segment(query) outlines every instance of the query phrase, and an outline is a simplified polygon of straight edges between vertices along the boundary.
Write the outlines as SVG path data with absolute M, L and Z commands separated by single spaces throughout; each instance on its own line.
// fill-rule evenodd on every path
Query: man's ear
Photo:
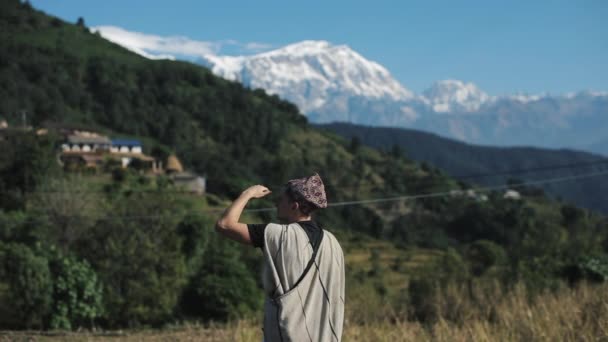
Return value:
M 295 211 L 296 209 L 297 211 L 300 207 L 300 204 L 296 201 L 294 201 L 293 203 L 292 201 L 290 208 Z

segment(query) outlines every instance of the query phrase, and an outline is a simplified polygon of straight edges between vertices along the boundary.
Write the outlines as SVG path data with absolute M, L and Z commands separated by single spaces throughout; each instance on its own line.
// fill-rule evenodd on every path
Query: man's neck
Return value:
M 292 218 L 283 222 L 280 223 L 288 224 L 300 222 L 304 221 L 308 221 L 312 220 L 312 218 L 309 214 L 308 216 L 300 216 L 296 218 Z

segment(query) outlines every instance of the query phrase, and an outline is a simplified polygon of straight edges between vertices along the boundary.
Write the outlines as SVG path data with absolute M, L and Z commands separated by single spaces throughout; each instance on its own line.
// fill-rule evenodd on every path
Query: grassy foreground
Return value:
M 484 292 L 474 293 L 475 303 L 469 300 L 458 300 L 465 297 L 463 289 L 453 288 L 449 289 L 432 304 L 437 308 L 439 314 L 436 322 L 425 324 L 399 319 L 397 315 L 368 323 L 358 324 L 346 324 L 343 341 L 608 341 L 608 285 L 582 285 L 574 289 L 565 288 L 552 293 L 541 294 L 531 301 L 523 287 L 517 287 L 507 294 Z M 162 330 L 130 331 L 117 331 L 100 333 L 82 332 L 68 333 L 0 332 L 0 341 L 99 341 L 103 340 L 120 341 L 253 341 L 258 342 L 263 339 L 258 321 L 242 320 L 220 325 L 211 325 L 203 326 L 190 324 Z M 347 311 L 347 316 L 353 314 Z

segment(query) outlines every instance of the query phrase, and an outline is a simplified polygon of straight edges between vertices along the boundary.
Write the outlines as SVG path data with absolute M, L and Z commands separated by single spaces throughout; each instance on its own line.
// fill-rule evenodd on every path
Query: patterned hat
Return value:
M 319 208 L 327 208 L 327 202 L 326 195 L 323 183 L 320 176 L 316 172 L 313 176 L 290 180 L 287 183 L 287 185 L 291 190 L 300 195 L 306 200 L 314 205 Z

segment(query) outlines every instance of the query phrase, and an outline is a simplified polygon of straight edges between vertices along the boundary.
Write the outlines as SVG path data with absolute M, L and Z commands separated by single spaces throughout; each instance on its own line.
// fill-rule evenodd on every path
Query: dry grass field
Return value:
M 432 324 L 423 324 L 389 316 L 370 322 L 352 324 L 347 321 L 343 341 L 530 341 L 608 341 L 608 285 L 603 285 L 582 285 L 574 289 L 564 288 L 555 292 L 543 294 L 530 301 L 528 295 L 523 287 L 516 287 L 512 292 L 503 294 L 498 291 L 481 291 L 474 293 L 475 303 L 469 300 L 459 300 L 468 297 L 463 294 L 464 289 L 452 288 L 437 298 L 435 305 L 439 313 L 438 319 Z M 202 326 L 189 324 L 157 330 L 97 332 L 76 332 L 70 333 L 4 332 L 0 333 L 0 341 L 245 341 L 261 342 L 262 338 L 259 322 L 249 320 L 242 320 L 224 324 Z M 354 314 L 349 311 L 346 316 L 350 317 Z

